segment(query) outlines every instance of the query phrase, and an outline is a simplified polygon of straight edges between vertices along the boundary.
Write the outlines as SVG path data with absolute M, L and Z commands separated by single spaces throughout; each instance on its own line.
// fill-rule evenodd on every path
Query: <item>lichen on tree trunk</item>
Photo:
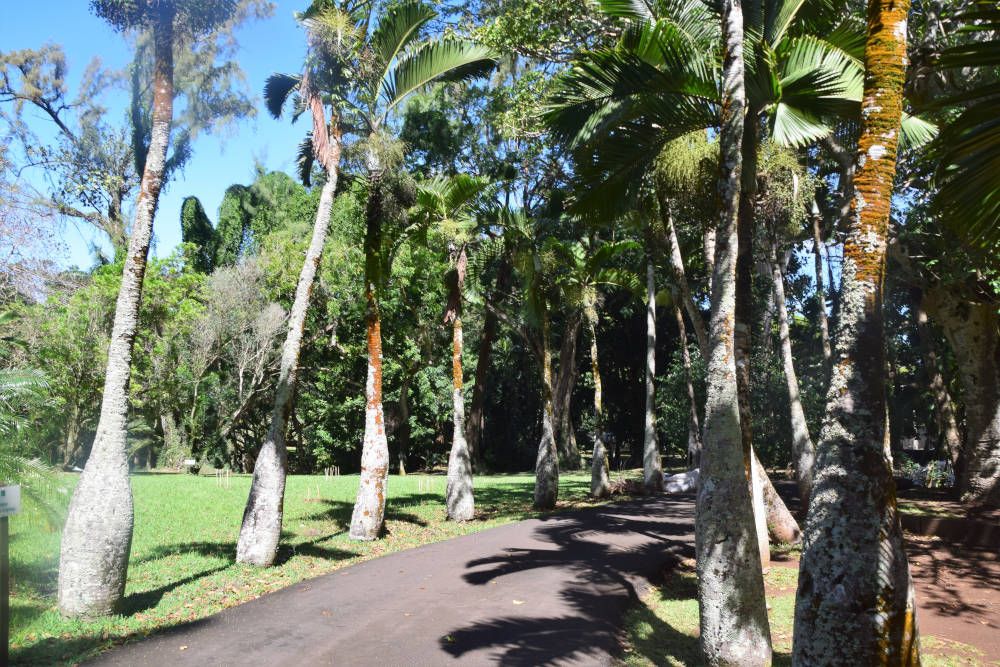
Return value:
M 841 302 L 835 337 L 834 362 L 814 471 L 812 496 L 806 521 L 795 614 L 793 660 L 796 665 L 824 664 L 835 655 L 841 664 L 917 665 L 920 661 L 913 589 L 904 549 L 887 441 L 886 358 L 884 343 L 883 294 L 888 228 L 905 77 L 907 0 L 869 0 L 865 57 L 866 67 L 855 191 L 844 247 Z
M 461 315 L 462 309 L 462 295 L 467 265 L 467 258 L 464 243 L 458 250 L 453 252 L 453 275 L 449 277 L 450 287 L 449 305 L 445 317 L 445 322 L 452 322 L 453 338 L 452 371 L 453 375 L 453 441 L 448 464 L 446 496 L 446 512 L 449 519 L 459 521 L 468 521 L 474 519 L 474 506 L 472 464 L 471 457 L 465 435 L 462 357 L 463 349 L 463 335 Z
M 541 315 L 542 341 L 541 347 L 542 385 L 543 398 L 542 431 L 536 460 L 535 471 L 534 506 L 538 509 L 551 509 L 555 507 L 558 497 L 559 474 L 558 455 L 554 432 L 555 422 L 553 399 L 551 358 L 550 327 L 548 309 L 546 304 Z
M 58 587 L 58 603 L 61 613 L 70 617 L 100 617 L 114 613 L 124 593 L 133 529 L 133 502 L 130 485 L 126 435 L 132 351 L 137 333 L 143 283 L 155 214 L 163 180 L 173 112 L 173 4 L 166 3 L 157 13 L 153 30 L 154 54 L 153 99 L 150 141 L 135 209 L 135 220 L 129 241 L 115 311 L 99 420 L 91 453 L 72 496 L 62 537 Z
M 593 438 L 594 442 L 592 457 L 592 471 L 590 491 L 592 497 L 601 498 L 609 496 L 611 490 L 610 486 L 608 454 L 604 441 L 604 417 L 602 395 L 602 381 L 600 371 L 596 328 L 598 317 L 593 295 L 591 295 L 584 309 L 591 342 L 590 348 L 592 373 L 594 386 L 594 403 L 595 421 Z

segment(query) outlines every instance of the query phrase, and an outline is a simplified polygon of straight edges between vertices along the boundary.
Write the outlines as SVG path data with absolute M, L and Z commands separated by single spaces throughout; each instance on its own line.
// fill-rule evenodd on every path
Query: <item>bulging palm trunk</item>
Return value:
M 747 474 L 748 464 L 742 442 L 737 392 L 734 342 L 737 221 L 741 160 L 742 117 L 744 112 L 743 21 L 740 0 L 725 0 L 722 4 L 724 46 L 722 120 L 720 138 L 720 173 L 719 191 L 722 208 L 717 229 L 710 329 L 710 354 L 708 358 L 706 416 L 696 519 L 696 539 L 700 624 L 700 642 L 706 662 L 711 665 L 769 665 L 771 653 L 768 621 L 765 608 L 763 580 Z
M 824 664 L 834 655 L 841 664 L 920 665 L 913 587 L 904 550 L 888 443 L 883 306 L 883 290 L 889 219 L 905 76 L 907 0 L 870 0 L 859 154 L 865 156 L 858 170 L 851 219 L 845 240 L 840 311 L 836 328 L 834 359 L 825 418 L 818 445 L 811 500 L 806 522 L 796 604 L 793 659 L 795 665 Z
M 584 308 L 591 341 L 590 351 L 594 390 L 595 429 L 593 438 L 594 442 L 592 458 L 592 475 L 590 491 L 591 495 L 596 498 L 603 498 L 609 496 L 611 489 L 610 485 L 608 453 L 603 439 L 604 433 L 604 417 L 602 401 L 602 383 L 599 364 L 598 345 L 596 333 L 597 315 L 596 305 L 590 303 Z
M 543 397 L 542 432 L 537 454 L 535 471 L 536 475 L 534 494 L 534 506 L 539 509 L 551 509 L 555 507 L 558 497 L 559 474 L 557 445 L 555 439 L 555 419 L 553 399 L 550 332 L 549 316 L 547 308 L 542 313 L 542 385 Z
M 647 318 L 645 390 L 645 413 L 643 459 L 644 485 L 648 493 L 655 493 L 663 490 L 664 481 L 656 430 L 655 405 L 655 381 L 656 315 L 656 299 L 654 267 L 650 258 L 647 262 Z
M 115 312 L 99 421 L 91 453 L 72 497 L 62 538 L 59 570 L 58 599 L 60 611 L 69 617 L 97 617 L 113 614 L 124 592 L 133 528 L 133 503 L 129 479 L 126 431 L 132 350 L 137 331 L 143 283 L 154 218 L 163 179 L 172 118 L 173 96 L 173 11 L 168 7 L 159 11 L 153 31 L 154 59 L 153 106 L 150 143 L 141 182 L 132 234 L 129 242 Z
M 799 386 L 795 369 L 790 337 L 787 307 L 784 290 L 784 280 L 780 264 L 778 263 L 776 249 L 772 243 L 770 258 L 773 284 L 773 290 L 779 321 L 779 332 L 783 365 L 790 405 L 790 419 L 792 431 L 792 449 L 796 458 L 795 473 L 803 510 L 807 509 L 811 491 L 813 466 L 815 459 L 815 447 L 809 432 L 801 400 Z
M 457 256 L 455 275 L 446 321 L 451 318 L 453 327 L 453 351 L 452 360 L 453 382 L 453 442 L 449 458 L 447 479 L 446 500 L 447 515 L 449 519 L 459 521 L 468 521 L 474 518 L 474 507 L 472 463 L 465 432 L 462 356 L 463 348 L 463 334 L 461 316 L 462 291 L 467 263 L 464 245 Z
M 286 431 L 293 404 L 298 375 L 298 365 L 306 316 L 328 229 L 337 182 L 337 169 L 335 165 L 322 189 L 310 244 L 306 252 L 288 322 L 288 328 L 282 350 L 277 389 L 272 409 L 269 430 L 256 459 L 250 491 L 243 518 L 237 546 L 237 562 L 264 567 L 272 565 L 277 555 L 282 524 L 284 490 L 287 470 Z

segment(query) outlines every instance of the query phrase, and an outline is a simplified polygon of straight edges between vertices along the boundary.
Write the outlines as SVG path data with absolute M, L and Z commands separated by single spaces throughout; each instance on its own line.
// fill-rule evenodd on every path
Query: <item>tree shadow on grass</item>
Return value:
M 321 504 L 325 506 L 321 511 L 298 518 L 303 521 L 331 521 L 343 526 L 349 525 L 355 504 L 345 501 L 326 499 L 321 499 Z M 428 525 L 427 521 L 415 514 L 401 511 L 399 511 L 391 501 L 386 505 L 385 521 L 398 521 L 412 524 L 423 527 Z M 415 506 L 420 503 L 410 503 Z M 437 495 L 432 497 L 436 499 Z

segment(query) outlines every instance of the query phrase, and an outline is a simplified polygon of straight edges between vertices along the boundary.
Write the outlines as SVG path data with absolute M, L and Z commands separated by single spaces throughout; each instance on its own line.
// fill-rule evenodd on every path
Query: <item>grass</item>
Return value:
M 25 664 L 73 664 L 128 639 L 203 617 L 305 579 L 375 557 L 538 515 L 531 508 L 534 477 L 528 474 L 476 478 L 477 520 L 463 524 L 444 521 L 444 476 L 413 475 L 390 478 L 385 538 L 371 543 L 356 543 L 346 537 L 358 481 L 357 476 L 329 477 L 293 476 L 288 479 L 282 541 L 277 566 L 263 570 L 234 564 L 235 544 L 250 483 L 249 476 L 234 476 L 227 482 L 204 476 L 153 474 L 132 477 L 135 506 L 135 527 L 123 614 L 93 623 L 63 619 L 55 608 L 60 536 L 27 517 L 15 517 L 11 523 L 12 598 L 11 639 L 12 661 Z M 589 474 L 563 474 L 560 481 L 560 509 L 588 505 Z
M 704 664 L 698 643 L 698 626 L 697 579 L 692 559 L 679 564 L 665 575 L 665 580 L 645 597 L 642 604 L 631 610 L 626 617 L 627 640 L 625 644 L 625 656 L 621 663 L 630 667 L 646 667 L 654 665 L 688 666 Z M 794 607 L 798 573 L 797 566 L 772 566 L 765 569 L 764 577 L 773 650 L 773 665 L 791 665 Z M 922 664 L 926 667 L 976 667 L 984 664 L 981 653 L 976 647 L 923 634 L 921 638 Z

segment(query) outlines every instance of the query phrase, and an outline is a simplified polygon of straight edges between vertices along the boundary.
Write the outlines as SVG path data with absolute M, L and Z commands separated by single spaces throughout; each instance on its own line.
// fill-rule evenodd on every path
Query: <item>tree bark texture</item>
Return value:
M 844 246 L 840 311 L 836 327 L 834 359 L 824 421 L 818 445 L 811 500 L 806 520 L 796 606 L 793 659 L 795 665 L 828 664 L 834 655 L 839 664 L 918 665 L 920 660 L 914 596 L 900 525 L 888 441 L 883 293 L 889 220 L 905 75 L 908 0 L 869 0 L 865 58 L 866 66 L 855 190 Z
M 654 266 L 651 257 L 647 261 L 646 291 L 647 305 L 646 365 L 645 372 L 645 409 L 643 455 L 643 463 L 644 485 L 647 492 L 652 493 L 662 491 L 664 482 L 656 429 L 655 387 L 656 318 L 656 295 Z
M 550 331 L 549 316 L 547 306 L 544 306 L 542 317 L 542 347 L 541 352 L 543 404 L 542 425 L 542 433 L 537 455 L 535 471 L 536 475 L 534 494 L 534 506 L 538 509 L 553 509 L 557 503 L 559 479 L 558 454 L 555 438 L 555 418 L 553 402 Z
M 333 166 L 322 189 L 311 238 L 299 276 L 282 349 L 277 385 L 268 431 L 255 462 L 251 486 L 237 544 L 237 562 L 263 567 L 272 565 L 277 555 L 282 524 L 284 492 L 287 470 L 286 430 L 293 407 L 298 377 L 298 365 L 307 313 L 329 226 L 337 182 L 337 165 Z
M 582 457 L 577 445 L 571 411 L 571 403 L 572 395 L 578 375 L 576 360 L 576 354 L 582 322 L 579 312 L 574 312 L 568 319 L 560 347 L 558 371 L 555 375 L 554 394 L 555 427 L 561 465 L 573 471 L 582 468 Z
M 690 319 L 701 354 L 707 358 L 709 344 L 703 316 L 694 299 L 687 280 L 683 256 L 672 215 L 668 202 L 664 200 L 660 203 L 660 208 L 663 214 L 669 246 L 670 266 L 673 281 L 681 301 Z
M 789 398 L 789 415 L 792 433 L 792 450 L 795 457 L 795 469 L 802 510 L 807 508 L 811 492 L 813 467 L 815 460 L 815 447 L 809 431 L 801 399 L 800 392 L 791 344 L 788 313 L 784 289 L 784 276 L 777 258 L 776 242 L 772 240 L 770 256 L 774 295 L 779 323 L 779 333 L 783 366 Z
M 143 283 L 155 214 L 163 180 L 173 109 L 173 4 L 167 3 L 158 10 L 153 30 L 154 50 L 153 103 L 149 152 L 143 172 L 135 212 L 135 219 L 126 257 L 114 317 L 99 421 L 91 453 L 71 500 L 62 537 L 58 589 L 58 605 L 62 614 L 69 617 L 99 617 L 113 614 L 124 593 L 133 526 L 133 501 L 130 487 L 126 435 L 132 351 L 137 331 Z
M 463 350 L 462 309 L 462 296 L 467 266 L 466 250 L 464 244 L 454 254 L 454 265 L 453 276 L 449 279 L 451 290 L 445 321 L 452 323 L 453 337 L 452 371 L 453 377 L 453 441 L 448 464 L 446 499 L 447 518 L 457 521 L 468 521 L 474 518 L 473 476 L 471 456 L 465 436 L 462 355 Z
M 1000 318 L 997 302 L 977 303 L 958 299 L 952 294 L 939 288 L 928 291 L 927 308 L 942 326 L 957 361 L 965 391 L 966 439 L 964 449 L 964 464 L 959 471 L 959 487 L 964 501 L 972 505 L 1000 507 Z
M 772 656 L 761 566 L 747 474 L 748 461 L 742 443 L 737 392 L 734 342 L 737 230 L 743 115 L 745 106 L 742 7 L 739 0 L 722 1 L 722 31 L 724 43 L 719 192 L 721 208 L 717 230 L 711 304 L 710 338 L 711 352 L 707 360 L 707 383 L 706 418 L 696 519 L 696 540 L 700 626 L 700 643 L 707 665 L 769 665 Z
M 592 373 L 594 386 L 594 397 L 595 429 L 593 438 L 592 473 L 590 492 L 592 497 L 599 498 L 609 497 L 611 490 L 610 483 L 608 454 L 604 441 L 604 417 L 602 397 L 602 383 L 599 364 L 598 344 L 596 332 L 598 317 L 596 305 L 592 302 L 585 304 L 585 314 L 591 343 L 590 348 Z

